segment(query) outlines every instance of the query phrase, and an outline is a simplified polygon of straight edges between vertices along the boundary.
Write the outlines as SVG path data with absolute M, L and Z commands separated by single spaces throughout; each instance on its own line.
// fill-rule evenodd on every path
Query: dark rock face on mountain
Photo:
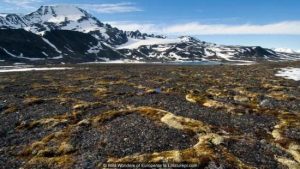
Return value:
M 7 62 L 12 63 L 16 62 L 29 63 L 59 63 L 63 62 L 74 63 L 86 62 L 101 61 L 105 61 L 100 58 L 112 57 L 110 59 L 119 59 L 123 56 L 116 51 L 102 43 L 101 43 L 95 38 L 92 35 L 74 31 L 60 30 L 53 31 L 45 33 L 43 37 L 26 31 L 21 29 L 8 29 L 6 30 L 0 30 L 0 51 L 1 59 Z
M 0 58 L 9 62 L 17 62 L 38 61 L 43 60 L 47 58 L 47 56 L 51 56 L 54 57 L 59 55 L 61 53 L 59 53 L 48 44 L 39 36 L 21 29 L 8 29 L 6 30 L 0 30 Z
M 8 14 L 4 15 L 0 14 L 0 61 L 12 63 L 16 62 L 29 63 L 59 63 L 63 62 L 72 63 L 90 62 L 97 61 L 112 61 L 117 60 L 121 61 L 158 62 L 208 61 L 236 61 L 243 60 L 247 61 L 270 60 L 296 60 L 300 58 L 298 53 L 291 54 L 278 52 L 260 47 L 226 46 L 209 43 L 190 37 L 180 37 L 176 39 L 168 39 L 166 36 L 142 33 L 139 30 L 135 31 L 124 31 L 101 22 L 95 17 L 84 10 L 73 6 L 63 5 L 61 6 L 41 6 L 38 10 L 27 15 Z
M 163 38 L 163 39 L 167 37 L 162 35 L 158 35 L 150 34 L 142 33 L 138 30 L 135 31 L 126 31 L 126 34 L 128 38 L 139 39 L 145 40 L 147 37 L 150 38 L 148 37 L 153 38 Z
M 74 63 L 82 62 L 105 61 L 102 59 L 110 57 L 110 59 L 114 60 L 122 58 L 122 55 L 116 51 L 112 48 L 100 42 L 94 37 L 92 35 L 79 32 L 63 30 L 54 31 L 48 32 L 42 37 L 46 39 L 55 46 L 57 46 L 57 49 L 61 52 L 62 56 L 61 60 L 65 62 L 76 62 Z

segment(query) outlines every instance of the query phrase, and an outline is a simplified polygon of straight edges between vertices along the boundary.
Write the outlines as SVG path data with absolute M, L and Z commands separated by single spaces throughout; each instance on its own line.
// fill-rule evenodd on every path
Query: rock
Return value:
M 266 144 L 268 142 L 264 139 L 263 139 L 261 140 L 260 141 L 261 144 Z
M 0 111 L 3 111 L 6 107 L 6 105 L 2 102 L 0 102 Z
M 273 101 L 269 99 L 265 99 L 260 102 L 260 107 L 265 108 L 274 108 L 274 106 L 275 106 Z

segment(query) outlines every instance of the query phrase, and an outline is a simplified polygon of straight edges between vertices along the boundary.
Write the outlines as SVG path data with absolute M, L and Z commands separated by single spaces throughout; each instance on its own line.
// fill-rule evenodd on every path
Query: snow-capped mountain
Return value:
M 23 16 L 20 16 L 16 14 L 1 14 L 0 17 L 0 28 L 5 28 L 18 29 L 26 27 L 27 25 L 26 21 L 24 20 Z
M 131 39 L 126 43 L 117 47 L 121 53 L 124 53 L 128 59 L 135 59 L 145 61 L 173 61 L 177 62 L 190 61 L 207 61 L 211 60 L 220 61 L 250 61 L 269 60 L 273 60 L 290 59 L 288 60 L 300 59 L 296 57 L 278 53 L 270 49 L 266 49 L 258 46 L 233 46 L 219 45 L 212 43 L 201 41 L 192 37 L 186 36 L 181 37 L 172 39 L 167 39 L 147 38 L 143 40 L 135 39 Z
M 17 29 L 22 28 L 28 31 L 36 34 L 43 35 L 46 31 L 57 30 L 68 30 L 75 31 L 92 34 L 96 38 L 109 44 L 112 45 L 123 43 L 127 41 L 127 37 L 125 32 L 112 27 L 108 24 L 104 24 L 84 10 L 81 9 L 74 6 L 63 5 L 59 6 L 42 6 L 36 11 L 26 15 L 20 16 L 15 14 L 0 17 L 0 27 L 4 28 Z
M 79 8 L 71 6 L 41 6 L 38 10 L 34 12 L 24 16 L 28 26 L 27 27 L 28 30 L 34 32 L 42 32 L 51 30 L 55 29 L 66 30 L 72 30 L 87 33 L 91 31 L 100 30 L 107 37 L 104 27 L 104 25 L 85 11 Z
M 52 6 L 41 6 L 38 10 L 27 15 L 21 16 L 15 14 L 11 15 L 0 15 L 0 27 L 4 27 L 12 29 L 17 29 L 22 28 L 26 30 L 36 34 L 43 35 L 46 31 L 57 30 L 65 30 L 76 31 L 84 33 L 88 33 L 92 35 L 97 39 L 105 42 L 112 46 L 121 44 L 127 42 L 127 37 L 142 39 L 146 37 L 151 37 L 155 35 L 142 34 L 138 31 L 123 31 L 112 27 L 111 25 L 102 23 L 98 19 L 82 9 L 71 5 L 54 5 Z
M 74 6 L 62 5 L 57 6 L 42 6 L 36 11 L 26 15 L 12 14 L 0 14 L 0 62 L 13 62 L 55 63 L 66 62 L 77 63 L 81 62 L 122 60 L 133 61 L 143 61 L 147 62 L 154 61 L 158 62 L 181 61 L 196 61 L 217 60 L 221 61 L 256 60 L 278 60 L 287 59 L 292 60 L 299 59 L 299 54 L 291 53 L 286 50 L 273 50 L 260 47 L 228 46 L 215 44 L 206 42 L 187 36 L 176 38 L 168 38 L 164 36 L 142 33 L 139 31 L 124 31 L 101 22 L 95 17 L 84 10 Z

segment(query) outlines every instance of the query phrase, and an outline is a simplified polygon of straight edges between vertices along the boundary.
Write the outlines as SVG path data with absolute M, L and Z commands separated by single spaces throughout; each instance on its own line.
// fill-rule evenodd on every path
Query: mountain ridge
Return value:
M 71 5 L 56 5 L 50 6 L 46 5 L 39 8 L 35 11 L 26 15 L 10 14 L 0 15 L 0 46 L 0 60 L 11 62 L 42 62 L 46 63 L 61 62 L 76 63 L 96 61 L 108 62 L 107 61 L 121 60 L 144 62 L 174 62 L 197 61 L 236 61 L 243 60 L 248 61 L 271 60 L 297 60 L 300 58 L 297 53 L 290 53 L 258 47 L 235 46 L 221 45 L 205 42 L 189 36 L 184 36 L 172 39 L 162 35 L 158 35 L 142 33 L 138 30 L 134 31 L 124 31 L 107 24 L 103 23 L 95 17 L 82 9 Z M 6 37 L 7 33 L 16 39 Z M 30 45 L 33 50 L 29 51 Z M 27 41 L 23 41 L 24 37 Z M 40 45 L 44 47 L 37 47 Z

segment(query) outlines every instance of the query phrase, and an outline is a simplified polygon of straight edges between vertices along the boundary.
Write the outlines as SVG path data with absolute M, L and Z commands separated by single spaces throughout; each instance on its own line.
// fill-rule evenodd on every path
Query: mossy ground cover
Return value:
M 191 66 L 165 65 L 69 65 L 75 68 L 71 70 L 10 73 L 0 73 L 0 168 L 101 168 L 103 163 L 141 163 L 145 162 L 160 163 L 196 163 L 202 168 L 300 168 L 300 82 L 281 78 L 274 75 L 282 67 L 300 67 L 300 62 L 286 63 L 264 63 L 246 66 L 223 65 Z

